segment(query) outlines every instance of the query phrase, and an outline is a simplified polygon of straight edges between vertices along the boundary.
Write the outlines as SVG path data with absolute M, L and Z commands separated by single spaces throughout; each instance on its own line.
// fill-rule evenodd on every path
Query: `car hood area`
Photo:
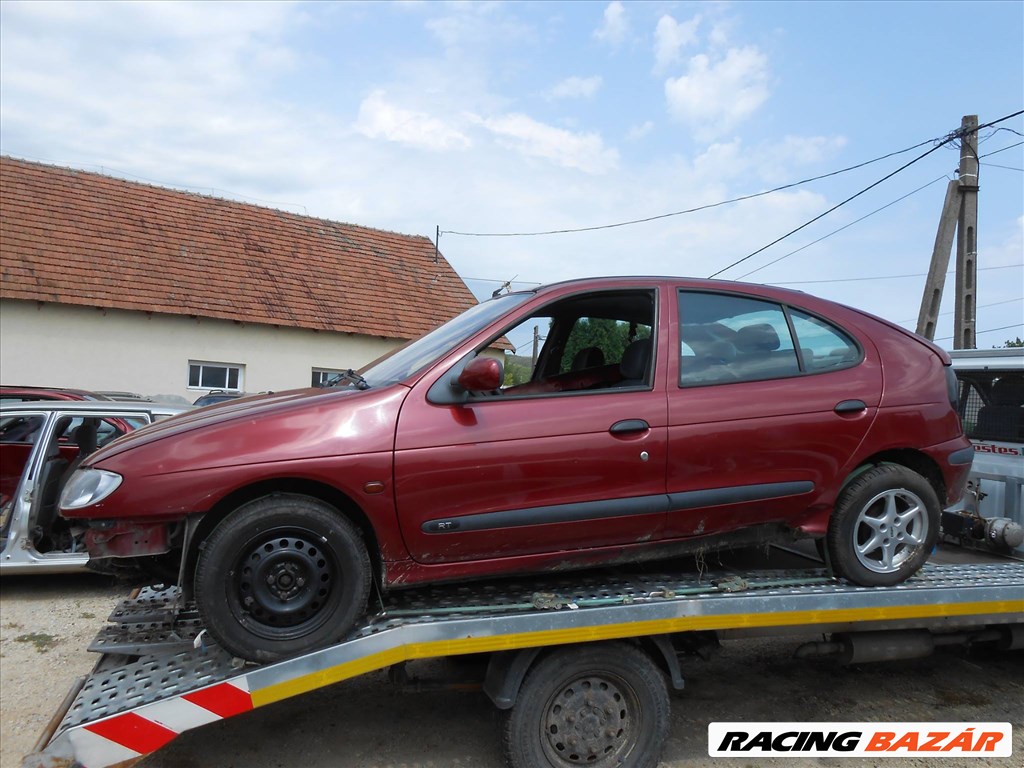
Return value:
M 262 462 L 375 449 L 369 446 L 382 442 L 392 446 L 397 410 L 408 391 L 404 386 L 397 385 L 375 390 L 309 388 L 249 397 L 209 406 L 159 422 L 124 436 L 92 454 L 86 462 L 86 466 L 103 466 L 112 461 L 120 465 L 144 448 L 143 453 L 164 456 L 165 471 L 212 465 L 224 466 L 253 460 L 256 453 Z

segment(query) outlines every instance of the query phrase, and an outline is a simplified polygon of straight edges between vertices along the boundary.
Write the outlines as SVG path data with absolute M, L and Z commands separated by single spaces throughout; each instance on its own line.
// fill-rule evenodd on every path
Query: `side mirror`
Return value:
M 467 364 L 457 378 L 457 386 L 468 392 L 479 392 L 496 390 L 501 386 L 503 379 L 503 367 L 501 362 L 493 357 L 479 356 Z

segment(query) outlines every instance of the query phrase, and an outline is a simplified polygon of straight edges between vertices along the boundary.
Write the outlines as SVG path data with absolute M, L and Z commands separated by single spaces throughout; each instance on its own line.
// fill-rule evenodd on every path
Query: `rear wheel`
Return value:
M 669 698 L 662 673 L 646 653 L 627 643 L 615 642 L 558 649 L 549 653 L 534 664 L 523 683 L 514 707 L 503 714 L 502 742 L 507 765 L 511 768 L 573 768 L 577 766 L 640 768 L 654 768 L 669 728 Z
M 936 492 L 925 478 L 905 467 L 897 465 L 882 465 L 867 471 L 852 481 L 840 494 L 830 521 L 827 540 L 832 565 L 838 574 L 857 584 L 865 586 L 887 586 L 902 582 L 918 571 L 929 556 L 938 538 L 941 509 Z
M 201 548 L 195 575 L 195 597 L 206 628 L 220 645 L 238 657 L 254 661 L 272 661 L 327 645 L 340 639 L 365 612 L 371 577 L 368 554 L 357 529 L 333 508 L 311 497 L 280 494 L 252 501 L 229 515 L 214 529 Z

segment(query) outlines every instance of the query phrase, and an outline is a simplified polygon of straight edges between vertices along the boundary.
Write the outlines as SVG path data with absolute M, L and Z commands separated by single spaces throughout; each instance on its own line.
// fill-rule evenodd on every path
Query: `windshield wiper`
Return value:
M 329 387 L 337 386 L 347 380 L 353 383 L 358 390 L 365 390 L 371 387 L 362 376 L 350 368 L 343 372 L 333 377 L 326 382 L 324 386 Z

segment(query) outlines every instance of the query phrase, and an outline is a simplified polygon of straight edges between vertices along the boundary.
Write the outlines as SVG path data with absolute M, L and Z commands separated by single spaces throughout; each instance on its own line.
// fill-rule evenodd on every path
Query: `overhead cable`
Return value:
M 927 276 L 927 273 L 877 276 L 848 278 L 839 278 L 818 280 L 775 282 L 766 283 L 766 284 L 780 286 L 786 285 L 817 284 L 847 282 L 869 281 L 876 280 L 909 278 Z M 979 267 L 976 271 L 983 271 L 1007 269 L 1024 267 L 1024 263 L 1012 264 L 987 267 Z M 947 275 L 955 273 L 948 271 Z
M 747 260 L 807 227 L 891 178 L 949 143 L 959 140 L 966 134 L 975 132 L 1020 115 L 1024 113 L 1024 109 L 967 131 L 962 128 L 954 131 L 938 142 L 932 148 L 851 196 L 776 239 L 744 257 L 713 273 L 708 277 L 713 278 Z
M 738 280 L 742 280 L 748 276 L 760 271 L 824 240 L 896 204 L 913 195 L 942 180 L 947 179 L 947 176 L 943 175 L 881 207 L 835 230 L 792 251 L 750 271 L 736 278 Z
M 906 148 L 842 169 L 759 192 L 683 210 L 632 220 L 614 223 L 577 228 L 526 232 L 494 232 L 490 233 L 441 230 L 440 234 L 446 234 L 471 237 L 526 237 L 584 232 L 623 227 L 697 212 L 768 195 L 851 171 L 913 150 L 933 142 L 935 140 L 928 140 Z

